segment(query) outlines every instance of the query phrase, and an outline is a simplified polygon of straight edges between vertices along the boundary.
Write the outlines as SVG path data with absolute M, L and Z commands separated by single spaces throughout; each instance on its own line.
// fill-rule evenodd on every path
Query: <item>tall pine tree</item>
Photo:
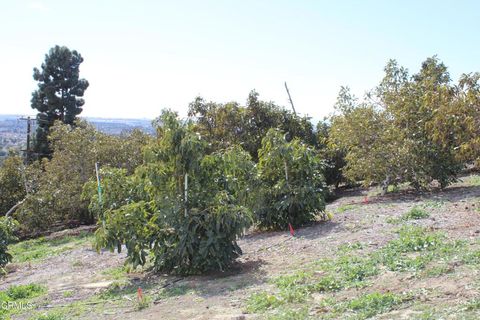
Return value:
M 51 152 L 48 141 L 49 129 L 57 119 L 67 124 L 73 125 L 76 118 L 82 111 L 82 107 L 86 101 L 82 98 L 89 85 L 87 80 L 79 78 L 79 67 L 83 60 L 82 56 L 75 50 L 72 51 L 66 47 L 58 45 L 50 49 L 49 53 L 45 57 L 45 61 L 41 66 L 41 70 L 34 68 L 33 78 L 38 82 L 38 89 L 32 92 L 31 107 L 38 110 L 37 119 L 38 125 L 34 147 L 34 152 L 40 157 L 50 156 Z

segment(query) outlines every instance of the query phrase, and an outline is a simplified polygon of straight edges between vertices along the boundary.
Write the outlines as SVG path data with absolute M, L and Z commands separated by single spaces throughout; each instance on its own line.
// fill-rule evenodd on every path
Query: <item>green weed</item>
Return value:
M 466 311 L 475 311 L 480 310 L 480 298 L 477 297 L 477 298 L 472 299 L 466 303 L 464 307 Z
M 470 176 L 468 180 L 468 184 L 471 186 L 480 186 L 480 176 L 476 175 L 472 176 Z
M 376 292 L 374 293 L 366 294 L 361 296 L 346 303 L 340 307 L 340 310 L 345 311 L 350 311 L 355 312 L 360 319 L 364 319 L 393 310 L 397 306 L 405 302 L 409 297 L 405 295 L 401 295 L 390 293 L 380 293 Z
M 62 315 L 58 313 L 47 313 L 49 314 L 44 314 L 37 316 L 33 318 L 30 319 L 34 320 L 66 320 L 67 318 Z
M 32 283 L 27 285 L 15 285 L 11 286 L 5 290 L 0 292 L 0 305 L 7 303 L 13 302 L 18 303 L 29 303 L 31 299 L 35 298 L 44 294 L 48 290 L 44 286 Z M 9 309 L 0 307 L 0 318 L 3 319 L 5 318 L 8 319 L 8 315 L 19 312 L 19 309 Z
M 350 204 L 345 204 L 347 205 L 342 205 L 338 207 L 336 211 L 338 212 L 336 213 L 344 213 L 344 212 L 352 210 L 356 208 L 357 206 L 358 205 Z
M 44 286 L 32 283 L 33 284 L 23 285 L 15 285 L 10 287 L 6 290 L 6 294 L 10 300 L 18 300 L 32 298 L 40 295 L 46 292 L 46 288 Z
M 70 290 L 66 290 L 68 291 L 64 291 L 62 295 L 66 298 L 71 297 L 74 295 L 74 291 Z
M 102 274 L 102 275 L 106 275 L 110 278 L 115 280 L 119 280 L 126 279 L 128 271 L 129 271 L 128 267 L 124 266 L 119 266 L 121 267 L 114 267 L 103 271 Z
M 413 208 L 403 215 L 402 216 L 402 220 L 406 221 L 409 220 L 417 220 L 427 218 L 429 217 L 429 213 L 426 211 L 418 207 L 413 207 Z
M 247 301 L 247 312 L 261 312 L 265 311 L 269 309 L 275 308 L 285 303 L 276 297 L 265 292 L 261 292 L 259 293 L 255 293 L 251 295 Z
M 445 201 L 443 200 L 426 200 L 422 205 L 423 208 L 439 208 L 444 206 L 445 205 Z
M 462 258 L 462 262 L 463 262 L 466 264 L 472 265 L 476 265 L 480 264 L 480 250 L 476 250 L 476 251 L 466 253 Z
M 141 299 L 137 299 L 137 301 L 135 305 L 135 310 L 138 311 L 148 308 L 151 304 L 152 302 L 152 298 L 148 296 L 144 295 L 143 295 Z
M 364 245 L 360 242 L 357 241 L 357 242 L 343 244 L 338 247 L 338 250 L 343 253 L 350 252 L 355 250 L 359 250 L 364 248 Z

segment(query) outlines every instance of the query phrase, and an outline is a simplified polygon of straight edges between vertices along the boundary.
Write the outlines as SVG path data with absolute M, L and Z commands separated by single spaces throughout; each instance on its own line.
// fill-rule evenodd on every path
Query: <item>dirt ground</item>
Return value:
M 97 253 L 86 243 L 58 255 L 35 262 L 16 263 L 9 268 L 10 272 L 0 283 L 1 291 L 12 285 L 35 283 L 44 284 L 48 289 L 47 296 L 38 301 L 36 310 L 12 316 L 13 319 L 30 319 L 35 316 L 75 305 L 75 310 L 69 317 L 78 319 L 256 319 L 262 316 L 245 312 L 245 300 L 253 293 L 271 286 L 269 280 L 277 276 L 288 273 L 323 257 L 335 256 L 338 246 L 348 243 L 361 242 L 367 244 L 369 251 L 381 247 L 394 236 L 394 224 L 388 223 L 388 219 L 397 218 L 419 203 L 432 203 L 430 218 L 415 222 L 432 230 L 442 230 L 452 239 L 478 239 L 480 232 L 480 213 L 478 209 L 480 187 L 470 182 L 471 177 L 467 177 L 443 191 L 419 194 L 406 189 L 384 196 L 375 196 L 375 189 L 361 189 L 344 192 L 341 197 L 327 206 L 327 211 L 334 213 L 332 221 L 319 222 L 297 230 L 294 238 L 287 232 L 250 233 L 238 242 L 244 253 L 238 260 L 233 269 L 227 272 L 181 278 L 167 275 L 156 275 L 145 272 L 130 273 L 126 276 L 132 287 L 142 287 L 144 294 L 152 297 L 151 306 L 137 311 L 134 306 L 135 293 L 116 297 L 109 301 L 99 301 L 91 298 L 99 295 L 116 281 L 105 271 L 122 265 L 126 255 L 107 252 Z M 386 290 L 400 290 L 405 287 L 425 288 L 437 292 L 436 298 L 428 297 L 429 304 L 453 304 L 477 296 L 477 291 L 469 285 L 478 279 L 478 274 L 460 270 L 455 276 L 416 280 L 398 277 L 388 273 L 383 274 L 371 289 Z M 386 319 L 399 318 L 412 318 L 411 310 L 397 310 L 381 316 Z M 162 290 L 180 288 L 178 293 L 157 298 Z

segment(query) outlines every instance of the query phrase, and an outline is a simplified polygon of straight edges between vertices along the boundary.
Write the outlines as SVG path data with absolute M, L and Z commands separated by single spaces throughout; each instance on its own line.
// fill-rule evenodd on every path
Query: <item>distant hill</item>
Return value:
M 0 157 L 4 157 L 9 149 L 15 149 L 19 150 L 25 148 L 26 142 L 27 125 L 26 121 L 20 121 L 21 115 L 0 115 Z M 135 129 L 139 129 L 146 133 L 152 134 L 156 133 L 149 119 L 126 119 L 81 117 L 95 126 L 99 131 L 113 135 L 118 135 L 125 132 L 129 132 Z

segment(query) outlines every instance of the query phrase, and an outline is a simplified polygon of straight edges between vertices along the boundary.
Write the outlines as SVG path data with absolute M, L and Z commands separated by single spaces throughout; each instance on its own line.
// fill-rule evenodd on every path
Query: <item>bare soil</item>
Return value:
M 94 300 L 96 296 L 105 291 L 116 279 L 104 271 L 124 265 L 125 254 L 105 252 L 98 254 L 88 243 L 54 256 L 37 262 L 13 264 L 9 268 L 10 272 L 0 283 L 0 291 L 12 285 L 35 283 L 44 284 L 48 289 L 48 294 L 37 302 L 35 310 L 12 316 L 13 319 L 28 319 L 42 313 L 72 309 L 69 318 L 84 319 L 260 319 L 261 315 L 245 313 L 245 301 L 253 293 L 270 287 L 269 279 L 298 269 L 323 257 L 335 256 L 338 246 L 359 241 L 368 245 L 368 251 L 381 247 L 395 236 L 393 230 L 397 227 L 387 221 L 400 216 L 416 205 L 432 203 L 430 218 L 420 220 L 416 223 L 432 230 L 443 230 L 450 239 L 477 240 L 480 234 L 480 216 L 479 207 L 480 187 L 469 182 L 470 177 L 464 177 L 457 183 L 442 191 L 427 193 L 416 193 L 411 190 L 404 190 L 382 196 L 374 196 L 375 189 L 358 189 L 344 192 L 339 199 L 328 205 L 327 210 L 334 213 L 333 219 L 297 229 L 295 237 L 291 237 L 289 231 L 261 233 L 255 232 L 247 235 L 238 242 L 244 253 L 229 272 L 200 276 L 180 277 L 140 272 L 128 274 L 126 279 L 135 287 L 142 287 L 144 295 L 152 298 L 150 306 L 141 310 L 136 310 L 135 294 L 116 297 L 109 301 Z M 393 273 L 383 273 L 367 291 L 400 291 L 414 288 L 423 289 L 427 292 L 424 302 L 432 307 L 457 304 L 479 295 L 477 288 L 471 284 L 478 280 L 478 274 L 458 267 L 454 273 L 432 278 L 414 279 L 406 275 L 399 276 Z M 414 318 L 417 314 L 408 308 L 384 314 L 379 318 Z M 163 289 L 172 290 L 179 287 L 180 293 L 158 298 Z M 339 293 L 339 297 L 350 294 L 348 290 Z

